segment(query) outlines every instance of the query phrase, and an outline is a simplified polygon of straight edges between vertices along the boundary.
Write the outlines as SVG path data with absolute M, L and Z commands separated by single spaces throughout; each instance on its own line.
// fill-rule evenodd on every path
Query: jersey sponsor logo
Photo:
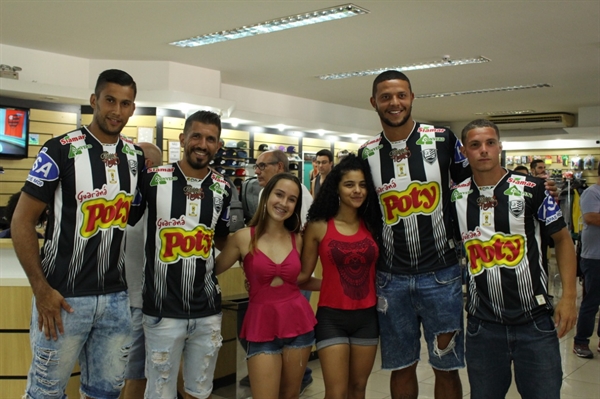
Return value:
M 515 186 L 511 186 L 506 190 L 505 190 L 503 194 L 505 195 L 509 195 L 521 197 L 522 196 L 522 192 L 516 187 Z
M 381 140 L 381 136 L 377 136 L 377 137 L 367 142 L 360 147 L 363 148 L 364 148 L 372 144 L 379 143 Z
M 534 188 L 532 187 L 536 187 L 537 184 L 533 182 L 525 180 L 525 178 L 515 177 L 509 177 L 507 180 L 508 183 L 512 183 L 512 184 L 524 186 Z
M 525 206 L 525 202 L 522 200 L 510 200 L 509 203 L 509 210 L 511 214 L 517 218 L 523 214 Z
M 136 150 L 133 144 L 124 144 L 123 149 L 122 147 L 122 152 L 127 155 L 134 156 L 138 155 L 141 156 L 143 155 L 143 152 L 139 150 Z
M 480 195 L 477 199 L 477 204 L 482 210 L 486 210 L 497 206 L 498 202 L 495 196 L 491 197 Z
M 68 135 L 60 139 L 59 142 L 63 145 L 67 145 L 77 141 L 82 141 L 86 139 L 86 135 L 85 134 L 81 134 L 79 135 L 70 137 Z
M 53 181 L 58 179 L 60 172 L 58 166 L 54 160 L 46 153 L 47 149 L 44 147 L 38 154 L 36 159 L 29 173 L 27 180 L 41 187 L 44 181 Z
M 371 149 L 369 148 L 365 148 L 362 153 L 362 158 L 363 160 L 374 155 L 382 148 L 384 147 L 381 144 Z
M 92 148 L 92 145 L 90 144 L 85 145 L 77 147 L 71 144 L 69 148 L 69 153 L 67 158 L 72 159 L 79 155 L 82 155 L 84 150 Z
M 432 164 L 436 161 L 437 157 L 437 150 L 435 149 L 426 149 L 422 151 L 422 153 L 424 160 L 430 164 Z
M 102 152 L 101 157 L 102 161 L 106 164 L 104 165 L 109 168 L 116 165 L 120 164 L 120 159 L 119 159 L 117 154 L 115 153 L 110 153 L 106 151 Z
M 423 134 L 416 142 L 416 144 L 421 145 L 431 145 L 435 143 L 436 142 L 444 142 L 446 138 L 442 137 L 437 137 L 433 136 L 431 137 L 426 134 Z
M 128 163 L 129 168 L 133 176 L 136 176 L 138 169 L 138 162 L 135 160 L 129 160 Z
M 80 229 L 81 236 L 85 238 L 89 238 L 93 236 L 100 230 L 107 230 L 114 227 L 120 228 L 122 231 L 126 228 L 131 206 L 134 196 L 121 192 L 114 199 L 110 200 L 103 198 L 93 198 L 88 200 L 84 200 L 80 208 L 84 216 L 82 225 Z M 90 194 L 94 197 L 94 193 L 82 193 L 83 197 Z M 106 186 L 101 190 L 97 190 L 98 193 L 106 190 Z
M 159 255 L 160 260 L 165 263 L 172 263 L 176 262 L 181 258 L 199 257 L 207 260 L 211 253 L 212 244 L 214 233 L 211 229 L 209 229 L 204 225 L 200 224 L 194 229 L 190 231 L 180 227 L 170 227 L 162 228 L 159 233 L 161 244 Z
M 406 217 L 415 214 L 421 214 L 425 215 L 430 214 L 436 209 L 440 201 L 440 191 L 438 182 L 423 183 L 419 182 L 414 182 L 409 185 L 405 191 L 388 191 L 380 195 L 380 199 L 384 212 L 384 217 L 386 224 L 391 225 L 396 224 L 401 217 Z
M 463 187 L 470 187 L 471 183 L 470 179 L 469 181 L 468 181 L 458 184 L 451 186 L 451 189 L 455 189 Z
M 407 159 L 411 156 L 411 152 L 409 148 L 405 147 L 406 148 L 398 149 L 394 149 L 390 152 L 390 156 L 394 161 L 395 162 L 400 162 L 405 159 Z
M 132 145 L 134 144 L 134 141 L 128 137 L 123 135 L 120 135 L 120 138 L 123 142 L 128 143 Z
M 468 195 L 472 193 L 474 191 L 471 189 L 466 192 L 458 190 L 453 190 L 451 196 L 451 202 L 455 202 L 459 200 L 464 198 L 465 195 Z
M 199 188 L 188 185 L 186 185 L 183 190 L 185 196 L 186 196 L 188 200 L 192 201 L 200 199 L 200 200 L 204 199 L 204 193 L 202 188 Z
M 229 195 L 225 189 L 222 185 L 216 182 L 215 182 L 208 188 L 212 191 L 218 194 L 223 196 L 227 196 Z
M 505 267 L 515 267 L 522 261 L 525 251 L 525 241 L 523 237 L 519 235 L 506 235 L 502 233 L 495 233 L 488 242 L 475 238 L 465 241 L 465 247 L 470 265 L 470 273 L 473 275 L 479 275 L 485 270 L 496 266 Z
M 444 128 L 437 128 L 430 126 L 422 126 L 417 129 L 417 132 L 424 133 L 442 133 L 446 131 L 446 129 Z M 443 140 L 438 140 L 441 141 L 445 141 Z
M 168 181 L 174 181 L 178 180 L 178 177 L 176 176 L 162 177 L 159 173 L 155 173 L 152 178 L 149 184 L 150 186 L 155 187 L 155 186 L 167 184 Z
M 222 175 L 215 172 L 212 172 L 211 175 L 211 179 L 217 182 L 224 184 L 229 185 Z

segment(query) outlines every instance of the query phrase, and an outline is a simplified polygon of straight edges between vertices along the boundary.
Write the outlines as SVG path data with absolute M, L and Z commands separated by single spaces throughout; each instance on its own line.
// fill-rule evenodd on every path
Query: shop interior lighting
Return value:
M 417 98 L 437 98 L 450 97 L 469 94 L 479 94 L 497 92 L 513 91 L 529 89 L 545 88 L 552 87 L 552 85 L 544 83 L 544 84 L 521 85 L 505 87 L 485 89 L 453 92 L 441 93 L 424 94 L 415 96 Z
M 322 22 L 326 22 L 369 13 L 369 11 L 353 4 L 346 4 L 330 8 L 308 12 L 276 19 L 262 22 L 256 24 L 194 37 L 170 43 L 172 45 L 180 47 L 194 47 L 247 37 L 262 34 L 275 32 L 287 29 L 295 28 Z
M 482 56 L 471 58 L 455 60 L 451 59 L 449 56 L 445 56 L 440 60 L 426 63 L 380 68 L 369 70 L 338 73 L 323 75 L 317 77 L 320 79 L 324 80 L 347 79 L 345 78 L 361 77 L 373 75 L 377 75 L 388 70 L 394 70 L 403 72 L 410 71 L 427 69 L 445 67 L 464 65 L 484 63 L 490 62 L 490 59 Z
M 473 113 L 476 115 L 497 116 L 508 115 L 523 115 L 535 113 L 537 111 L 530 109 L 526 110 L 522 110 L 500 111 L 479 112 Z

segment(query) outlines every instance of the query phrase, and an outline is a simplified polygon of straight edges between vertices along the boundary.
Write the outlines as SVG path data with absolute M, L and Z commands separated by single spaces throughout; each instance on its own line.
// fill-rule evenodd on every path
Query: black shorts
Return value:
M 367 309 L 351 310 L 336 309 L 328 307 L 319 307 L 316 314 L 316 318 L 318 322 L 315 328 L 316 348 L 319 350 L 331 345 L 342 344 L 369 346 L 378 345 L 379 333 L 378 317 L 376 308 L 375 306 Z

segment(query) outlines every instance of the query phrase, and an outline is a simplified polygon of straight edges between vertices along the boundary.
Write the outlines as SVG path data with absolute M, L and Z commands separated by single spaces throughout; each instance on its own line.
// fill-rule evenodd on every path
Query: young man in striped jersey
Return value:
M 209 164 L 218 150 L 221 130 L 219 115 L 206 111 L 198 111 L 187 118 L 180 139 L 184 157 L 178 162 L 149 169 L 143 177 L 141 188 L 142 202 L 132 214 L 131 224 L 135 223 L 145 211 L 146 225 L 145 262 L 143 296 L 143 324 L 146 343 L 146 375 L 147 381 L 145 398 L 171 398 L 177 397 L 177 377 L 180 363 L 183 358 L 184 389 L 191 397 L 203 399 L 210 397 L 218 351 L 222 344 L 221 329 L 221 301 L 220 288 L 213 271 L 215 247 L 222 250 L 229 232 L 229 214 L 232 188 L 220 174 L 210 169 Z
M 142 151 L 119 134 L 135 110 L 136 85 L 130 75 L 120 70 L 107 70 L 100 74 L 90 101 L 94 111 L 91 125 L 49 140 L 41 149 L 25 183 L 11 226 L 15 251 L 27 275 L 34 294 L 34 307 L 30 333 L 33 361 L 29 372 L 25 397 L 31 399 L 62 397 L 76 361 L 81 365 L 81 397 L 98 398 L 118 398 L 123 384 L 123 376 L 130 344 L 131 320 L 124 270 L 123 238 L 139 176 L 144 165 Z M 38 218 L 48 205 L 50 210 L 43 249 L 40 256 L 35 228 Z
M 383 128 L 382 133 L 362 146 L 358 154 L 370 166 L 383 215 L 383 243 L 377 267 L 378 293 L 378 309 L 381 339 L 382 367 L 392 371 L 390 383 L 392 398 L 418 398 L 417 364 L 420 359 L 421 324 L 428 345 L 429 359 L 435 374 L 435 398 L 462 398 L 462 388 L 457 369 L 464 367 L 463 306 L 461 272 L 454 248 L 452 223 L 450 217 L 450 181 L 461 181 L 471 174 L 459 149 L 461 145 L 453 132 L 446 128 L 417 123 L 412 118 L 411 113 L 414 96 L 409 80 L 403 73 L 393 70 L 384 72 L 374 80 L 371 103 L 378 114 Z
M 511 384 L 511 367 L 514 367 L 516 384 L 521 395 L 526 398 L 559 399 L 562 376 L 558 339 L 571 330 L 576 320 L 576 261 L 573 242 L 568 232 L 559 207 L 545 190 L 543 179 L 513 173 L 500 166 L 501 145 L 499 141 L 499 130 L 491 121 L 475 119 L 462 130 L 462 151 L 471 165 L 473 176 L 453 186 L 452 199 L 468 261 L 468 280 L 466 358 L 472 399 L 503 399 Z M 563 294 L 554 311 L 547 292 L 547 276 L 541 261 L 541 237 L 545 233 L 554 238 L 557 264 L 561 275 Z

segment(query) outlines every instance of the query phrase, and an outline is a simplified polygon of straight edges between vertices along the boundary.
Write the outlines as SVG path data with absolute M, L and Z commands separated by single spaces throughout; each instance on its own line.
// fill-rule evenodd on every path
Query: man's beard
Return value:
M 376 109 L 381 121 L 385 124 L 390 127 L 400 127 L 405 125 L 410 118 L 411 117 L 412 105 L 411 107 L 407 109 L 407 113 L 405 117 L 403 119 L 396 123 L 393 122 L 384 116 L 383 112 L 382 112 L 378 109 Z

